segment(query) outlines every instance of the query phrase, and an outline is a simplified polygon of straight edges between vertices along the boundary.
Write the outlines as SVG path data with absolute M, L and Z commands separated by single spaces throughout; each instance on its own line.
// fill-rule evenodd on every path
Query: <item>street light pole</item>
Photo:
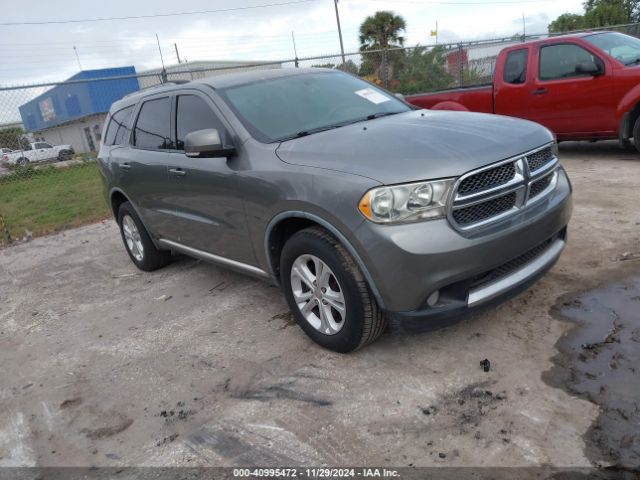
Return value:
M 338 7 L 338 0 L 334 0 L 334 4 L 335 8 L 337 24 L 339 36 L 341 52 L 342 62 L 343 66 L 344 66 L 346 62 L 345 58 L 343 42 L 342 34 L 341 30 L 339 14 Z

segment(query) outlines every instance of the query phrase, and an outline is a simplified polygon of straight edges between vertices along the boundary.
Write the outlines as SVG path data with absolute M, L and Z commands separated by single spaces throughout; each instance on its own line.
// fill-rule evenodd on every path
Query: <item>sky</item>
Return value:
M 74 49 L 76 47 L 82 70 L 134 64 L 138 71 L 161 66 L 155 34 L 159 37 L 165 64 L 177 63 L 174 42 L 182 60 L 280 60 L 294 57 L 292 31 L 295 36 L 298 57 L 334 55 L 340 51 L 333 0 L 184 0 L 177 2 L 150 0 L 112 0 L 97 2 L 74 0 L 45 1 L 41 0 L 7 0 L 0 23 L 76 20 L 210 10 L 237 9 L 225 12 L 138 19 L 41 25 L 0 25 L 0 86 L 33 84 L 42 82 L 63 80 L 80 70 Z M 407 23 L 407 45 L 434 43 L 429 34 L 438 21 L 440 43 L 501 37 L 523 32 L 522 17 L 524 13 L 527 33 L 545 33 L 550 22 L 564 12 L 582 12 L 582 0 L 495 0 L 491 4 L 477 0 L 442 0 L 439 4 L 432 0 L 339 0 L 339 9 L 346 51 L 358 51 L 358 27 L 365 17 L 379 10 L 390 10 L 403 16 Z M 289 4 L 262 8 L 245 8 L 273 3 Z M 12 2 L 20 8 L 8 8 Z

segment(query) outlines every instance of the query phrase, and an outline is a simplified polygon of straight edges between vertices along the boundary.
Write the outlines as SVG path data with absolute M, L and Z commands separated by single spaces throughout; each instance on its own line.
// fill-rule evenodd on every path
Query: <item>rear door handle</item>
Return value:
M 548 90 L 545 88 L 539 88 L 532 91 L 533 96 L 534 95 L 542 95 L 548 93 Z
M 178 176 L 185 176 L 187 172 L 180 168 L 172 168 L 168 171 L 172 174 Z
M 132 166 L 128 163 L 122 163 L 118 166 L 122 169 L 129 170 L 131 167 Z

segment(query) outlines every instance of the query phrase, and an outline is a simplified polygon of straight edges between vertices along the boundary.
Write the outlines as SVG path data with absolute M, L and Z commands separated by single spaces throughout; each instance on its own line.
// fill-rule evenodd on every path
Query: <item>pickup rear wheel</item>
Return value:
M 58 155 L 57 161 L 66 161 L 72 159 L 71 152 L 67 150 L 61 150 Z
M 29 164 L 29 160 L 25 157 L 22 157 L 18 159 L 17 158 L 16 165 L 21 166 L 25 166 Z
M 135 265 L 140 269 L 144 271 L 152 271 L 160 268 L 169 263 L 171 255 L 169 251 L 160 250 L 156 248 L 142 222 L 129 202 L 125 202 L 120 205 L 118 212 L 118 224 L 120 228 L 122 239 L 128 254 Z
M 633 142 L 636 149 L 640 152 L 640 117 L 637 118 L 635 122 L 633 130 Z
M 356 350 L 376 340 L 382 333 L 386 325 L 386 319 L 378 307 L 359 268 L 340 242 L 323 229 L 318 227 L 312 227 L 298 232 L 291 237 L 284 246 L 280 261 L 281 284 L 287 301 L 297 322 L 309 337 L 321 346 L 337 352 L 346 353 Z

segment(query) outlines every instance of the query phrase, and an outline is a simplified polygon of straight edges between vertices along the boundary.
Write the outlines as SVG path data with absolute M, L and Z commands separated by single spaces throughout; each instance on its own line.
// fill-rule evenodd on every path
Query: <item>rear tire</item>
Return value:
M 29 160 L 25 157 L 21 157 L 16 161 L 16 165 L 19 166 L 26 166 L 29 164 Z
M 633 143 L 636 149 L 640 152 L 640 115 L 636 120 L 633 129 Z
M 313 341 L 326 348 L 341 353 L 354 351 L 376 340 L 383 332 L 386 326 L 386 320 L 379 308 L 360 270 L 353 259 L 339 241 L 322 228 L 313 227 L 297 232 L 288 240 L 283 249 L 280 261 L 280 271 L 281 283 L 285 297 L 298 324 Z M 317 274 L 320 269 L 324 274 Z
M 123 242 L 126 250 L 133 263 L 141 270 L 146 271 L 153 271 L 163 267 L 169 263 L 171 256 L 171 252 L 157 249 L 142 222 L 129 202 L 125 202 L 120 205 L 117 216 Z

